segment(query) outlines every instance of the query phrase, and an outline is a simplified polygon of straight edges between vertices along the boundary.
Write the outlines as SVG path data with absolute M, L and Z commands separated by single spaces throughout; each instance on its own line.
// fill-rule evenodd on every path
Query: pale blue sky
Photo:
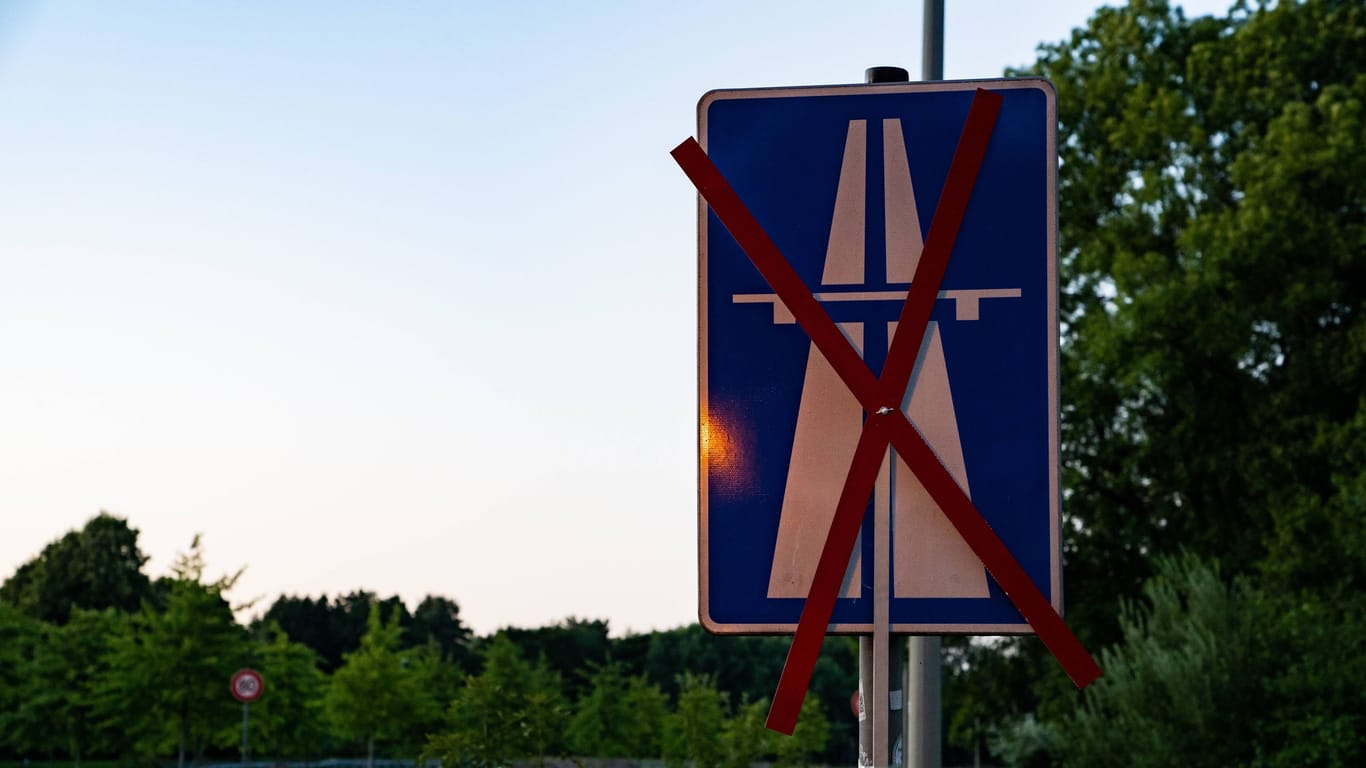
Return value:
M 920 75 L 920 2 L 441 2 L 0 2 L 0 579 L 59 535 L 105 508 L 138 526 L 155 576 L 201 532 L 214 574 L 247 566 L 234 599 L 371 590 L 415 601 L 428 592 L 452 596 L 476 631 L 546 623 L 571 615 L 608 619 L 616 632 L 678 626 L 696 618 L 695 379 L 695 194 L 667 152 L 695 130 L 696 99 L 713 88 L 858 82 L 865 66 L 899 64 Z M 1036 43 L 1060 40 L 1089 16 L 1093 3 L 947 0 L 946 77 L 989 77 L 1032 60 Z M 1228 2 L 1185 2 L 1190 14 L 1221 12 Z

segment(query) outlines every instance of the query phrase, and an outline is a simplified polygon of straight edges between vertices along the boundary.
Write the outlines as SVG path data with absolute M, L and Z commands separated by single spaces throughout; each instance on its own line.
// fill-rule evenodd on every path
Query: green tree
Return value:
M 658 757 L 662 755 L 664 734 L 668 715 L 668 699 L 659 687 L 642 676 L 632 676 L 627 683 L 624 699 L 630 715 L 624 736 L 633 757 Z
M 535 757 L 541 762 L 561 747 L 559 736 L 568 713 L 559 675 L 542 660 L 533 663 L 525 660 L 508 636 L 494 636 L 484 649 L 483 672 L 469 678 L 453 699 L 448 710 L 446 730 L 429 738 L 423 757 L 441 759 L 446 765 L 458 765 L 467 762 L 488 766 L 499 765 L 513 759 Z
M 569 748 L 575 755 L 597 757 L 656 757 L 660 754 L 662 729 L 667 713 L 667 699 L 658 687 L 639 676 L 627 678 L 622 665 L 611 663 L 598 668 L 591 677 L 591 689 L 577 702 L 566 729 L 566 739 Z
M 689 759 L 695 768 L 718 768 L 721 764 L 723 753 L 719 735 L 723 730 L 726 719 L 724 698 L 709 678 L 686 672 L 678 676 L 679 693 L 674 712 L 669 719 L 664 742 L 664 755 L 670 765 L 679 766 Z
M 577 700 L 586 692 L 588 681 L 580 672 L 608 662 L 610 645 L 608 623 L 604 620 L 590 620 L 570 617 L 552 625 L 535 628 L 522 628 L 510 627 L 499 630 L 497 634 L 510 640 L 520 650 L 522 657 L 531 660 L 543 659 L 549 668 L 560 675 L 563 681 L 566 695 L 572 700 Z
M 625 698 L 626 677 L 620 665 L 608 664 L 597 668 L 591 679 L 591 689 L 575 704 L 573 715 L 567 724 L 566 737 L 570 750 L 577 755 L 595 757 L 637 757 L 642 755 L 633 751 L 635 747 L 629 740 L 631 714 Z
M 779 736 L 775 738 L 776 758 L 774 764 L 775 768 L 793 768 L 812 765 L 818 756 L 825 750 L 830 730 L 819 697 L 809 694 L 802 704 L 797 725 L 792 735 L 787 737 Z
M 1264 710 L 1276 704 L 1266 698 L 1262 679 L 1274 673 L 1262 651 L 1256 626 L 1262 596 L 1243 578 L 1226 585 L 1210 567 L 1190 556 L 1162 561 L 1158 575 L 1144 586 L 1144 602 L 1127 604 L 1121 620 L 1124 642 L 1101 655 L 1106 674 L 1089 689 L 1082 709 L 1064 723 L 1060 740 L 1067 764 L 1100 768 L 1108 766 L 1141 768 L 1252 765 L 1257 755 L 1257 724 Z
M 776 741 L 785 737 L 774 733 L 765 728 L 769 703 L 766 698 L 755 701 L 742 701 L 721 732 L 722 752 L 722 768 L 749 768 L 772 751 Z
M 17 745 L 25 751 L 50 756 L 61 755 L 70 759 L 78 768 L 85 757 L 106 746 L 107 739 L 95 710 L 98 684 L 108 673 L 107 657 L 111 638 L 119 633 L 127 619 L 111 610 L 89 611 L 76 608 L 65 625 L 43 624 L 32 650 L 32 656 L 17 705 L 12 709 L 11 722 L 16 732 Z
M 1038 700 L 1030 691 L 1033 676 L 1040 671 L 1032 658 L 1021 652 L 1022 640 L 999 638 L 984 639 L 963 637 L 945 639 L 944 645 L 943 696 L 947 745 L 962 749 L 965 763 L 969 755 L 977 765 L 992 733 L 1012 724 L 1033 710 Z
M 270 634 L 273 627 L 277 627 L 293 640 L 309 647 L 317 654 L 325 671 L 330 672 L 341 666 L 343 654 L 357 650 L 365 630 L 365 621 L 348 621 L 349 617 L 335 615 L 333 606 L 326 595 L 317 598 L 280 595 L 262 615 L 252 621 L 252 632 L 259 634 Z
M 1359 735 L 1366 729 L 1366 658 L 1363 654 L 1364 615 L 1346 616 L 1320 601 L 1283 600 L 1255 586 L 1250 576 L 1221 579 L 1215 568 L 1191 555 L 1160 559 L 1156 576 L 1144 584 L 1142 601 L 1126 602 L 1121 621 L 1123 641 L 1101 653 L 1106 675 L 1087 690 L 1083 704 L 1072 714 L 1048 722 L 1027 716 L 999 730 L 992 749 L 1012 766 L 1133 766 L 1153 768 L 1247 765 L 1259 768 L 1302 766 L 1354 766 L 1366 762 L 1366 744 Z
M 300 759 L 316 756 L 326 732 L 323 720 L 323 702 L 328 682 L 318 667 L 318 657 L 312 649 L 290 640 L 285 632 L 275 626 L 257 640 L 252 651 L 252 665 L 263 675 L 264 691 L 261 697 L 250 705 L 250 744 L 253 755 Z
M 369 615 L 374 607 L 384 615 L 393 618 L 406 630 L 413 621 L 400 597 L 394 596 L 380 600 L 372 592 L 358 590 L 331 600 L 325 595 L 316 598 L 282 595 L 274 601 L 264 614 L 253 622 L 253 629 L 264 629 L 273 621 L 293 639 L 313 649 L 321 657 L 323 670 L 330 673 L 341 666 L 344 655 L 358 649 L 367 630 Z M 424 643 L 426 638 L 418 638 L 416 642 L 400 641 L 400 648 Z
M 60 624 L 67 621 L 73 608 L 96 610 L 112 608 L 127 612 L 137 611 L 143 601 L 155 598 L 151 583 L 141 570 L 147 559 L 137 545 L 138 530 L 130 527 L 126 520 L 101 512 L 78 531 L 71 531 L 45 547 L 37 557 L 21 566 L 0 588 L 0 601 L 16 606 L 32 617 Z
M 1189 19 L 1162 0 L 1133 0 L 1123 7 L 1102 9 L 1067 41 L 1044 47 L 1033 71 L 1051 78 L 1059 94 L 1061 274 L 1063 283 L 1062 426 L 1070 620 L 1100 642 L 1116 639 L 1117 598 L 1135 598 L 1155 556 L 1186 547 L 1231 574 L 1252 572 L 1268 557 L 1268 544 L 1337 548 L 1314 535 L 1341 526 L 1341 479 L 1359 476 L 1341 450 L 1360 436 L 1366 366 L 1366 283 L 1362 105 L 1366 92 L 1366 8 L 1356 1 L 1318 0 L 1236 8 L 1226 16 Z M 1361 578 L 1360 554 L 1348 566 Z
M 174 565 L 164 612 L 148 605 L 109 640 L 108 672 L 97 686 L 96 709 L 107 722 L 125 735 L 138 753 L 153 757 L 174 749 L 181 768 L 189 757 L 198 760 L 208 747 L 227 747 L 235 743 L 240 710 L 225 688 L 233 672 L 247 661 L 249 650 L 245 631 L 235 620 L 224 595 L 238 577 L 234 575 L 207 583 L 203 581 L 205 566 L 199 536 L 195 537 L 188 552 L 180 555 Z
M 347 654 L 341 667 L 332 675 L 325 701 L 327 715 L 338 735 L 347 740 L 363 744 L 368 764 L 372 766 L 377 742 L 389 742 L 401 748 L 416 750 L 416 732 L 437 718 L 439 706 L 430 689 L 429 682 L 432 671 L 431 659 L 418 650 L 402 651 L 399 646 L 401 631 L 397 613 L 393 613 L 388 621 L 383 620 L 379 609 L 368 612 L 368 628 L 357 651 Z
M 404 635 L 406 643 L 410 646 L 415 646 L 434 643 L 443 661 L 451 663 L 462 669 L 470 670 L 472 633 L 464 624 L 459 615 L 459 606 L 455 601 L 445 597 L 429 595 L 423 598 L 413 613 L 411 623 L 406 627 Z
M 10 605 L 0 601 L 0 752 L 17 756 L 22 746 L 22 721 L 17 715 L 25 699 L 34 669 L 33 657 L 41 639 L 43 625 Z
M 679 695 L 679 669 L 711 677 L 731 708 L 739 707 L 744 700 L 753 701 L 769 697 L 780 675 L 790 644 L 790 638 L 753 636 L 719 636 L 708 634 L 698 623 L 650 635 L 641 671 L 674 699 Z M 857 744 L 857 723 L 849 714 L 847 703 L 850 695 L 857 687 L 857 641 L 850 637 L 827 637 L 812 677 L 810 690 L 825 705 L 825 717 L 831 731 L 830 747 L 825 754 L 826 762 L 853 761 L 851 746 Z
M 1132 0 L 1121 7 L 1101 9 L 1066 41 L 1042 47 L 1032 73 L 1047 76 L 1058 88 L 1062 339 L 1062 449 L 1069 621 L 1093 648 L 1120 642 L 1106 657 L 1107 674 L 1076 715 L 1077 696 L 1034 642 L 1005 642 L 1012 670 L 1033 666 L 1033 683 L 1013 682 L 1019 700 L 1038 702 L 1034 718 L 950 699 L 991 687 L 968 670 L 946 690 L 947 711 L 995 720 L 1003 735 L 994 742 L 1018 765 L 1052 749 L 1073 764 L 1105 764 L 1099 752 L 1067 736 L 1082 716 L 1113 723 L 1146 717 L 1143 733 L 1170 734 L 1172 744 L 1203 742 L 1213 762 L 1269 765 L 1352 764 L 1361 760 L 1348 733 L 1359 732 L 1366 669 L 1344 660 L 1362 658 L 1361 616 L 1366 615 L 1366 314 L 1366 5 L 1340 0 L 1238 4 L 1225 16 L 1190 19 L 1163 0 Z M 1216 619 L 1249 632 L 1244 669 L 1233 679 L 1216 662 L 1206 671 L 1191 661 L 1236 639 L 1203 640 Z M 1226 580 L 1221 592 L 1192 565 L 1153 578 L 1155 564 L 1185 549 Z M 1131 759 L 1132 743 L 1115 754 L 1150 765 L 1177 759 L 1125 727 L 1144 755 Z M 1208 609 L 1205 615 L 1168 610 L 1171 591 Z M 1255 739 L 1240 740 L 1243 722 L 1255 722 Z M 1280 649 L 1292 662 L 1279 663 L 1264 649 Z M 1184 701 L 1161 707 L 1163 695 Z M 976 664 L 986 674 L 1001 664 Z

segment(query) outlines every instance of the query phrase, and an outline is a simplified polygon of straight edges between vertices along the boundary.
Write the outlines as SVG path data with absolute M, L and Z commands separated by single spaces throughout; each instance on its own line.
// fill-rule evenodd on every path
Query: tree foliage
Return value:
M 25 740 L 24 721 L 18 714 L 26 697 L 29 680 L 33 672 L 33 658 L 41 637 L 42 624 L 7 603 L 0 602 L 0 747 L 7 747 L 11 755 Z
M 399 646 L 401 630 L 396 612 L 385 620 L 377 608 L 368 613 L 368 628 L 361 641 L 359 650 L 345 655 L 343 665 L 332 675 L 325 701 L 327 716 L 341 737 L 364 745 L 368 765 L 373 763 L 377 743 L 387 743 L 416 752 L 423 727 L 434 722 L 440 708 L 429 685 L 432 659 L 418 650 L 402 651 Z
M 251 704 L 250 721 L 250 748 L 253 754 L 305 760 L 316 755 L 327 733 L 324 721 L 323 704 L 327 681 L 318 666 L 318 657 L 312 649 L 292 641 L 277 625 L 258 638 L 252 653 L 252 665 L 263 677 L 265 689 L 261 698 Z
M 1258 678 L 1270 672 L 1255 626 L 1261 597 L 1243 578 L 1226 585 L 1210 567 L 1190 556 L 1163 562 L 1158 575 L 1144 586 L 1144 602 L 1127 605 L 1121 620 L 1124 643 L 1101 654 L 1106 674 L 1089 692 L 1080 711 L 1065 722 L 1062 740 L 1068 765 L 1149 768 L 1180 765 L 1194 768 L 1253 764 L 1258 738 L 1255 725 L 1267 704 Z
M 1103 642 L 1115 638 L 1116 596 L 1136 597 L 1154 556 L 1187 548 L 1235 575 L 1256 569 L 1278 547 L 1334 545 L 1312 536 L 1343 526 L 1342 484 L 1360 476 L 1361 466 L 1345 460 L 1343 447 L 1360 442 L 1366 353 L 1366 281 L 1362 103 L 1366 98 L 1366 7 L 1339 0 L 1288 2 L 1191 20 L 1162 0 L 1133 0 L 1125 7 L 1103 9 L 1062 44 L 1044 46 L 1034 71 L 1052 79 L 1058 91 L 1061 167 L 1059 180 L 1064 316 L 1062 383 L 1065 508 L 1069 517 L 1068 586 L 1087 631 Z
M 774 742 L 785 737 L 773 733 L 766 728 L 766 721 L 769 704 L 767 698 L 754 701 L 743 700 L 726 723 L 720 735 L 722 751 L 722 768 L 749 768 L 773 751 Z
M 234 744 L 237 705 L 225 692 L 228 679 L 248 660 L 247 637 L 223 596 L 237 577 L 226 577 L 213 582 L 203 582 L 205 568 L 200 539 L 196 536 L 188 552 L 178 556 L 164 611 L 148 604 L 110 639 L 108 673 L 98 685 L 97 710 L 125 736 L 139 755 L 154 756 L 174 750 L 182 767 L 188 758 L 198 759 L 210 747 Z
M 532 662 L 525 659 L 507 635 L 497 635 L 484 648 L 483 672 L 467 679 L 466 685 L 457 692 L 448 709 L 446 730 L 429 738 L 424 756 L 439 758 L 447 765 L 458 765 L 465 761 L 478 765 L 491 766 L 522 758 L 543 759 L 559 752 L 563 745 L 561 736 L 568 711 L 560 678 L 542 659 Z
M 42 624 L 25 671 L 19 698 L 9 719 L 16 731 L 15 745 L 22 750 L 52 757 L 59 755 L 70 759 L 78 768 L 83 758 L 107 746 L 108 737 L 101 726 L 96 708 L 99 683 L 110 673 L 108 658 L 111 638 L 123 631 L 127 619 L 111 610 L 88 611 L 77 608 L 69 615 L 66 625 Z
M 126 520 L 101 512 L 78 531 L 71 531 L 45 547 L 37 557 L 21 566 L 0 587 L 0 602 L 8 602 L 34 618 L 59 624 L 67 622 L 73 608 L 96 610 L 112 608 L 127 612 L 137 611 L 144 600 L 152 599 L 154 594 L 150 580 L 141 570 L 147 559 L 136 544 L 139 532 L 129 526 Z
M 680 695 L 678 670 L 710 677 L 725 695 L 728 711 L 737 709 L 746 701 L 757 701 L 771 695 L 787 655 L 790 639 L 782 637 L 713 636 L 698 625 L 694 625 L 651 634 L 642 672 L 675 700 Z M 857 686 L 857 642 L 851 637 L 827 637 L 811 679 L 810 692 L 824 707 L 823 716 L 829 730 L 829 748 L 824 755 L 828 762 L 853 761 L 857 740 L 857 722 L 850 716 L 847 701 Z
M 405 629 L 405 641 L 410 647 L 433 643 L 442 659 L 466 670 L 471 666 L 471 651 L 472 631 L 461 621 L 459 605 L 452 599 L 435 595 L 427 595 L 419 603 L 412 615 L 411 623 Z
M 819 696 L 808 695 L 801 707 L 797 724 L 792 735 L 786 738 L 779 736 L 775 738 L 775 768 L 796 768 L 813 765 L 826 746 L 830 731 Z
M 276 599 L 261 617 L 254 622 L 254 627 L 263 628 L 273 623 L 279 626 L 290 638 L 311 648 L 320 658 L 323 670 L 330 673 L 340 667 L 344 656 L 360 648 L 362 638 L 368 630 L 370 612 L 376 608 L 384 615 L 390 617 L 406 630 L 412 622 L 412 618 L 402 600 L 396 595 L 380 600 L 373 592 L 357 590 L 333 599 L 325 595 L 316 598 L 283 595 Z
M 592 620 L 570 617 L 560 622 L 542 627 L 530 628 L 507 627 L 499 630 L 495 635 L 505 637 L 520 650 L 524 658 L 531 660 L 543 659 L 549 669 L 560 675 L 567 695 L 572 699 L 577 699 L 586 692 L 588 681 L 578 672 L 609 662 L 611 644 L 607 620 Z
M 686 760 L 695 768 L 719 768 L 724 756 L 723 746 L 719 737 L 725 725 L 727 705 L 722 695 L 708 677 L 684 672 L 678 676 L 679 693 L 675 710 L 668 720 L 664 742 L 664 755 L 670 766 L 682 766 Z
M 627 678 L 623 666 L 612 663 L 597 668 L 591 678 L 591 689 L 577 701 L 565 732 L 569 748 L 575 755 L 599 757 L 631 757 L 654 756 L 659 755 L 660 737 L 666 710 L 666 699 L 660 690 L 640 677 Z
M 1365 711 L 1362 616 L 1366 615 L 1366 114 L 1366 5 L 1348 0 L 1238 4 L 1225 16 L 1189 19 L 1162 0 L 1132 0 L 1122 7 L 1102 9 L 1065 42 L 1043 46 L 1033 72 L 1053 80 L 1059 104 L 1064 498 L 1069 621 L 1103 656 L 1107 674 L 1080 701 L 1034 643 L 1002 643 L 1034 680 L 1013 685 L 1034 716 L 951 701 L 949 710 L 996 720 L 998 753 L 1018 764 L 1050 757 L 1078 765 L 1348 765 L 1362 762 L 1359 712 Z M 956 697 L 987 689 L 968 674 L 950 682 Z
M 1160 561 L 1158 575 L 1144 586 L 1144 600 L 1127 604 L 1121 621 L 1124 641 L 1102 655 L 1107 673 L 1087 694 L 1084 704 L 1072 715 L 1058 722 L 1055 740 L 1046 746 L 1068 765 L 1149 767 L 1359 765 L 1366 759 L 1366 743 L 1359 737 L 1366 725 L 1366 696 L 1360 685 L 1366 666 L 1359 651 L 1365 622 L 1359 615 L 1344 625 L 1306 605 L 1290 606 L 1256 588 L 1248 577 L 1221 580 L 1214 568 L 1189 555 Z

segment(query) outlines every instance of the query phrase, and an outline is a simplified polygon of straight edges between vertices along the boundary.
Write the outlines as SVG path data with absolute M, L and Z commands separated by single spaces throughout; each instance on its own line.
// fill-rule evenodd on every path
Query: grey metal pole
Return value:
M 924 0 L 922 68 L 922 80 L 935 81 L 943 79 L 943 41 L 944 19 L 944 0 Z
M 870 707 L 876 705 L 873 692 L 875 688 L 874 637 L 860 636 L 859 641 L 860 703 L 859 728 L 859 757 L 857 763 L 860 767 L 889 768 L 901 768 L 904 764 L 904 757 L 907 734 L 905 728 L 904 705 L 904 693 L 908 688 L 908 676 L 910 669 L 906 662 L 908 636 L 892 636 L 888 664 L 889 691 L 882 704 L 888 713 L 885 733 L 886 763 L 876 765 L 874 744 L 875 734 L 873 712 Z
M 905 721 L 906 746 L 906 768 L 938 768 L 942 767 L 941 640 L 939 636 L 914 636 L 909 639 Z M 922 81 L 943 80 L 944 0 L 924 0 L 924 18 L 922 68 Z
M 906 735 L 906 768 L 942 768 L 941 721 L 941 638 L 937 636 L 914 636 L 909 639 L 907 704 L 905 729 Z
M 249 703 L 243 701 L 242 741 L 242 763 L 245 765 L 249 760 L 248 744 L 249 720 Z

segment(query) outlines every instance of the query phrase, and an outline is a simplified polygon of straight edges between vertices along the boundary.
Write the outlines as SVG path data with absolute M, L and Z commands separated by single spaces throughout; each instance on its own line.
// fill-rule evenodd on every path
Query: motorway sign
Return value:
M 700 620 L 711 631 L 724 633 L 795 632 L 862 440 L 873 413 L 865 395 L 850 383 L 854 366 L 825 355 L 832 344 L 851 347 L 872 377 L 885 369 L 921 257 L 938 247 L 947 263 L 908 354 L 896 354 L 910 385 L 897 390 L 899 410 L 976 513 L 1054 614 L 1062 610 L 1059 532 L 1056 259 L 1056 108 L 1052 87 L 1040 79 L 713 91 L 699 103 L 699 146 L 794 272 L 797 284 L 826 313 L 842 339 L 820 346 L 804 321 L 709 205 L 702 204 L 699 228 Z M 868 633 L 874 628 L 872 513 L 881 508 L 891 520 L 890 630 L 915 633 L 1012 633 L 1033 631 L 991 564 L 978 557 L 985 545 L 968 537 L 923 469 L 883 448 L 867 477 L 873 491 L 861 500 L 863 520 L 830 614 L 829 632 Z M 951 168 L 978 92 L 988 92 L 999 110 L 980 134 L 980 165 L 951 202 L 962 207 L 952 229 L 935 218 L 950 196 Z

